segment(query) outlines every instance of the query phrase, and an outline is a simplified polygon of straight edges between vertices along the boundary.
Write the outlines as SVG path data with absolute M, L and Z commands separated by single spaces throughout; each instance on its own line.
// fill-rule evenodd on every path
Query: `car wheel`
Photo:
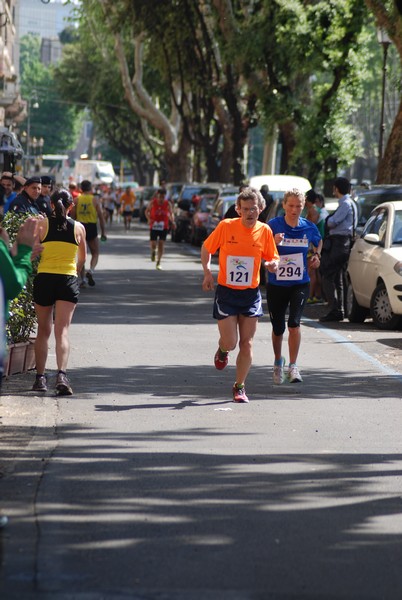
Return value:
M 397 328 L 401 319 L 400 315 L 395 315 L 392 311 L 387 291 L 384 283 L 380 283 L 375 289 L 371 298 L 370 311 L 372 317 L 375 325 L 380 329 L 387 330 Z
M 350 280 L 347 281 L 347 286 L 345 302 L 345 308 L 346 316 L 351 323 L 363 323 L 365 319 L 369 316 L 369 310 L 359 305 L 354 294 L 352 284 Z

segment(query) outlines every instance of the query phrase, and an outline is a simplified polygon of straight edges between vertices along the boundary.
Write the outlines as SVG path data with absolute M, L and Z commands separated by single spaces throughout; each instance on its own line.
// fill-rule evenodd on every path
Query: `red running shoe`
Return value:
M 228 357 L 229 353 L 227 352 L 222 352 L 219 347 L 214 357 L 214 362 L 216 369 L 221 370 L 225 368 L 227 366 L 228 362 Z
M 245 387 L 246 386 L 238 386 L 237 384 L 233 384 L 233 401 L 239 403 L 246 403 L 250 402 L 246 394 Z

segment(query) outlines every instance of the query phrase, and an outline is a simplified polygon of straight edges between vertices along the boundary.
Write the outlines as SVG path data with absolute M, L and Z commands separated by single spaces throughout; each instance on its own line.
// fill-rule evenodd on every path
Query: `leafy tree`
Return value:
M 102 58 L 99 45 L 95 44 L 91 35 L 84 38 L 64 48 L 63 59 L 56 69 L 55 75 L 57 86 L 61 94 L 84 107 L 88 107 L 96 129 L 131 165 L 134 176 L 140 183 L 145 184 L 151 181 L 154 170 L 161 168 L 161 159 L 156 149 L 145 142 L 139 119 L 134 114 L 123 101 L 123 90 L 116 61 L 111 53 L 111 58 L 106 67 Z
M 402 147 L 401 143 L 402 135 L 402 96 L 399 107 L 383 156 L 380 161 L 377 176 L 377 183 L 400 183 L 402 180 Z M 402 17 L 401 2 L 398 0 L 366 0 L 366 4 L 374 14 L 378 27 L 385 29 L 393 42 L 400 58 L 400 63 L 402 68 Z
M 30 133 L 32 137 L 44 139 L 46 153 L 63 153 L 74 144 L 77 136 L 78 124 L 76 120 L 77 111 L 75 106 L 64 100 L 58 93 L 54 84 L 54 67 L 47 67 L 40 62 L 40 41 L 38 36 L 26 35 L 21 38 L 21 89 L 22 97 L 28 100 L 30 104 Z M 26 130 L 28 124 L 27 120 L 21 125 Z M 35 103 L 39 106 L 34 108 Z

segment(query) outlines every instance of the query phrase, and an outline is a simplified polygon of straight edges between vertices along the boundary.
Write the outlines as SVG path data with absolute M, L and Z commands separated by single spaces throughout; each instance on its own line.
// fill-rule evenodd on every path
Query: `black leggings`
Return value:
M 286 325 L 285 318 L 286 312 L 289 306 L 288 327 L 299 327 L 305 303 L 309 295 L 310 283 L 304 283 L 288 286 L 282 286 L 271 284 L 267 284 L 267 300 L 268 308 L 273 329 L 275 335 L 280 336 L 284 333 Z

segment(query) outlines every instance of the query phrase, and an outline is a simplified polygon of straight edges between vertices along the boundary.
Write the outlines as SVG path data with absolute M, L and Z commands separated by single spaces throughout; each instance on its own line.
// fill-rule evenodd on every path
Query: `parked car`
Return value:
M 201 195 L 199 202 L 197 204 L 191 220 L 191 243 L 194 245 L 201 245 L 207 236 L 207 225 L 216 199 L 217 193 L 212 193 Z
M 180 193 L 182 189 L 185 184 L 182 182 L 172 182 L 167 184 L 166 188 L 167 192 L 167 196 L 168 200 L 172 202 L 173 205 L 176 204 L 179 198 Z
M 358 209 L 358 219 L 357 232 L 361 233 L 370 216 L 373 209 L 384 202 L 390 202 L 402 200 L 402 185 L 375 185 L 368 189 L 360 188 L 355 191 L 355 199 Z
M 206 225 L 206 237 L 216 228 L 218 224 L 224 217 L 228 209 L 236 203 L 237 197 L 239 192 L 237 187 L 228 186 L 223 189 L 219 194 L 215 201 L 212 209 L 208 216 L 208 219 Z
M 144 187 L 133 190 L 136 195 L 137 199 L 136 206 L 139 210 L 139 218 L 141 222 L 147 222 L 145 214 L 146 209 L 150 200 L 154 197 L 158 189 L 157 187 L 153 186 L 144 186 Z
M 366 224 L 360 237 L 356 240 L 352 249 L 347 269 L 346 315 L 350 322 L 361 323 L 367 317 L 371 315 L 376 326 L 382 329 L 392 329 L 402 325 L 402 201 L 383 203 L 373 210 Z
M 174 210 L 176 228 L 172 230 L 172 241 L 180 243 L 182 241 L 191 242 L 192 236 L 192 217 L 195 211 L 196 207 L 193 201 L 194 197 L 200 198 L 205 195 L 216 195 L 222 187 L 222 184 L 211 183 L 201 184 L 193 184 L 185 184 L 180 193 L 177 204 Z

